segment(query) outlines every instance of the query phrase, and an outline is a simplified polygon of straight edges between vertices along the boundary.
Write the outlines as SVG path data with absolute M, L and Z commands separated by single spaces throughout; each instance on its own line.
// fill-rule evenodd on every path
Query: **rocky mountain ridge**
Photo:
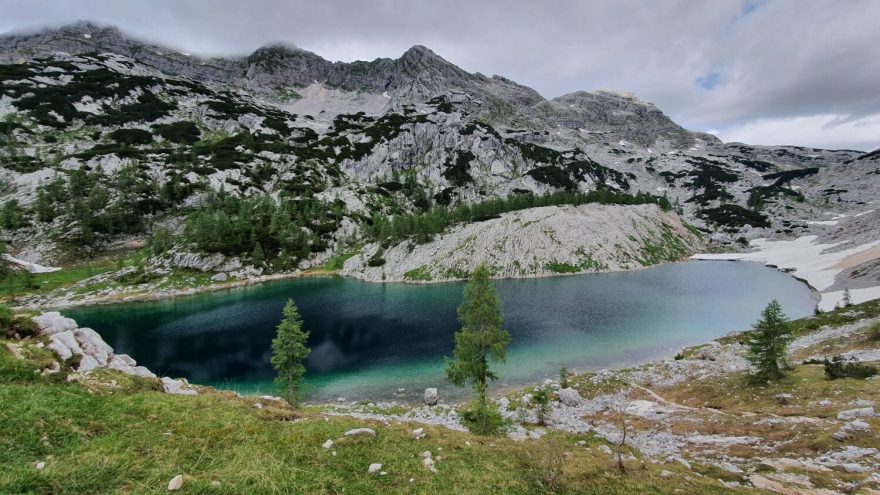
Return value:
M 518 196 L 604 191 L 619 195 L 651 194 L 662 198 L 689 223 L 702 230 L 716 249 L 744 249 L 753 238 L 785 239 L 814 234 L 850 243 L 878 238 L 878 227 L 864 221 L 850 223 L 858 214 L 872 215 L 880 187 L 880 157 L 874 152 L 720 143 L 716 137 L 681 129 L 653 105 L 634 96 L 610 91 L 578 92 L 547 100 L 532 90 L 503 78 L 467 73 L 423 47 L 413 47 L 400 58 L 335 64 L 303 50 L 269 45 L 247 57 L 202 59 L 129 39 L 117 30 L 82 23 L 55 30 L 0 38 L 0 89 L 0 174 L 5 204 L 0 218 L 15 256 L 33 262 L 65 262 L 85 249 L 95 253 L 152 242 L 159 230 L 170 229 L 176 252 L 194 248 L 193 217 L 218 193 L 255 201 L 268 196 L 296 219 L 284 233 L 266 216 L 267 231 L 238 232 L 237 247 L 222 254 L 247 261 L 253 256 L 248 237 L 256 239 L 269 271 L 299 269 L 320 264 L 333 255 L 378 241 L 363 236 L 378 219 L 403 217 L 418 222 L 447 208 Z M 420 242 L 384 239 L 383 248 L 410 250 Z

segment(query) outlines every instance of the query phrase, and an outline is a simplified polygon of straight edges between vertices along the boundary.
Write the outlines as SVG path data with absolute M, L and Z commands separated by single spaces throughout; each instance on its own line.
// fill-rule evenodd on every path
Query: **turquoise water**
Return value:
M 301 311 L 306 329 L 311 331 L 307 382 L 310 400 L 375 398 L 379 397 L 418 400 L 423 388 L 436 385 L 448 399 L 468 392 L 445 384 L 442 357 L 451 355 L 463 285 L 458 283 L 424 285 L 367 283 L 345 278 L 302 278 L 155 302 L 96 306 L 67 310 L 65 314 L 98 331 L 118 353 L 126 353 L 159 374 L 187 378 L 193 382 L 238 390 L 244 393 L 275 393 L 269 361 L 270 344 L 285 301 L 293 297 Z M 496 281 L 506 326 L 512 337 L 507 363 L 498 367 L 500 379 L 494 386 L 519 386 L 556 374 L 562 365 L 574 370 L 591 370 L 624 366 L 670 355 L 685 346 L 704 342 L 733 330 L 747 329 L 770 300 L 777 297 L 790 318 L 810 315 L 815 304 L 806 285 L 771 268 L 743 262 L 694 261 L 628 272 Z

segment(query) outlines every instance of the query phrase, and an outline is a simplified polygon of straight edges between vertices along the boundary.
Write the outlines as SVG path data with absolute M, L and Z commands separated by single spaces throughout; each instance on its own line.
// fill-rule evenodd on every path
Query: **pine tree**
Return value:
M 299 383 L 306 371 L 303 363 L 311 351 L 306 345 L 310 332 L 302 330 L 302 321 L 295 304 L 290 298 L 283 309 L 283 318 L 277 329 L 276 337 L 272 341 L 272 350 L 271 363 L 276 372 L 276 384 L 284 390 L 286 400 L 290 405 L 295 405 L 299 388 Z
M 779 362 L 784 363 L 787 352 L 787 348 L 792 339 L 787 319 L 783 312 L 779 303 L 775 299 L 762 311 L 760 320 L 754 325 L 753 330 L 749 335 L 747 360 L 757 369 L 755 377 L 761 380 L 778 379 L 784 376 Z
M 850 291 L 848 287 L 844 290 L 842 301 L 844 307 L 848 307 L 852 306 L 853 303 L 852 303 Z
M 446 374 L 449 381 L 458 386 L 471 383 L 477 393 L 477 406 L 470 414 L 472 429 L 478 433 L 493 433 L 499 425 L 493 424 L 498 411 L 490 411 L 487 404 L 486 396 L 488 380 L 497 380 L 497 375 L 489 369 L 489 362 L 504 362 L 506 358 L 506 349 L 510 341 L 510 334 L 502 328 L 503 323 L 499 300 L 495 292 L 494 285 L 490 278 L 491 270 L 487 265 L 481 265 L 476 268 L 464 290 L 463 302 L 458 309 L 459 320 L 463 327 L 455 334 L 454 359 L 446 359 Z
M 261 244 L 255 240 L 253 244 L 253 249 L 251 254 L 252 262 L 255 267 L 261 267 L 265 260 L 264 253 Z

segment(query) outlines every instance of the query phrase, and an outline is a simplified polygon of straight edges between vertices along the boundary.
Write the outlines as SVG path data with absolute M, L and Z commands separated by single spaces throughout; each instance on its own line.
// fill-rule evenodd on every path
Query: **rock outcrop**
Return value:
M 380 247 L 374 244 L 346 262 L 342 274 L 372 281 L 401 281 L 420 282 L 449 280 L 466 278 L 478 264 L 485 263 L 494 268 L 496 277 L 531 277 L 575 273 L 625 270 L 685 258 L 703 247 L 703 241 L 675 213 L 663 211 L 655 205 L 628 206 L 591 204 L 579 206 L 550 206 L 507 213 L 498 218 L 460 226 L 426 244 L 401 243 L 379 253 L 384 262 L 381 266 L 370 266 Z
M 48 348 L 55 352 L 61 361 L 78 358 L 75 372 L 86 373 L 99 369 L 108 369 L 147 379 L 157 379 L 157 376 L 144 366 L 138 366 L 135 360 L 126 354 L 115 354 L 113 348 L 105 342 L 97 332 L 89 328 L 79 328 L 74 320 L 63 316 L 57 312 L 46 312 L 32 318 L 42 333 L 49 338 Z M 198 391 L 190 386 L 186 380 L 163 377 L 160 382 L 165 393 L 183 395 L 197 395 Z

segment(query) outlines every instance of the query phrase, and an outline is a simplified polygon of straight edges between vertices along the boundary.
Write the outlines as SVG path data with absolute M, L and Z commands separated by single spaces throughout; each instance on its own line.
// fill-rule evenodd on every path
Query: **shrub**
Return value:
M 471 432 L 480 435 L 498 435 L 504 431 L 506 424 L 505 420 L 499 411 L 486 403 L 478 400 L 473 406 L 461 412 L 462 422 Z
M 538 425 L 545 425 L 547 417 L 549 416 L 552 410 L 550 406 L 550 393 L 547 387 L 540 387 L 533 395 L 532 399 L 535 405 L 537 419 Z
M 830 361 L 826 358 L 824 362 L 824 370 L 827 377 L 832 380 L 842 378 L 848 378 L 865 379 L 877 375 L 879 370 L 876 367 L 855 362 L 846 362 L 842 356 L 838 355 L 833 357 Z
M 110 133 L 109 137 L 120 144 L 135 145 L 140 145 L 149 144 L 153 142 L 152 136 L 151 132 L 140 129 L 118 129 Z
M 876 341 L 880 341 L 880 322 L 876 322 L 868 328 L 868 336 L 869 340 Z
M 183 143 L 192 144 L 198 141 L 201 136 L 201 132 L 194 122 L 188 121 L 179 121 L 168 124 L 159 124 L 151 126 L 158 135 L 169 141 L 176 143 Z

